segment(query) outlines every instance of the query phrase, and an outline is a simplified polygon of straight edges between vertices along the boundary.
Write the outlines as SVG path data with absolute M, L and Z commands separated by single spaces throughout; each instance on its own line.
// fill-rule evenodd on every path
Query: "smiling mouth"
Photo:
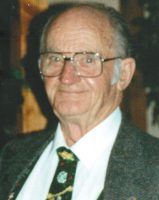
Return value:
M 71 93 L 73 94 L 78 93 L 76 94 L 80 93 L 84 93 L 89 91 L 79 89 L 71 88 L 60 88 L 59 87 L 58 92 L 63 93 L 68 93 L 72 94 Z
M 85 91 L 73 91 L 67 90 L 69 91 L 63 90 L 59 90 L 60 93 L 73 94 L 79 94 L 87 92 Z

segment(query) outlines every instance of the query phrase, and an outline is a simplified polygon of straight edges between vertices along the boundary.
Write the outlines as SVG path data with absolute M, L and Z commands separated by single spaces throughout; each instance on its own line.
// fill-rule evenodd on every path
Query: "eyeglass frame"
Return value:
M 123 59 L 123 57 L 119 56 L 114 57 L 110 58 L 103 58 L 100 53 L 96 52 L 90 52 L 86 51 L 80 52 L 66 52 L 50 51 L 42 51 L 44 52 L 40 52 L 40 57 L 45 54 L 52 53 L 61 55 L 63 59 L 63 66 L 61 67 L 64 67 L 66 61 L 69 61 L 73 63 L 74 59 L 74 57 L 78 54 L 93 54 L 97 56 L 98 56 L 99 60 L 101 63 L 101 69 L 99 74 L 94 76 L 89 76 L 81 75 L 77 73 L 76 75 L 80 77 L 89 78 L 93 78 L 97 77 L 101 75 L 103 71 L 103 64 L 104 62 L 108 62 L 116 59 Z M 57 75 L 47 75 L 43 74 L 43 73 L 40 68 L 39 66 L 40 71 L 40 75 L 44 76 L 45 77 L 57 77 L 61 75 L 62 73 L 62 69 L 61 72 Z M 72 56 L 70 57 L 63 55 L 66 54 L 72 54 Z M 42 58 L 39 58 L 39 64 L 41 59 Z M 39 65 L 40 67 L 40 64 Z

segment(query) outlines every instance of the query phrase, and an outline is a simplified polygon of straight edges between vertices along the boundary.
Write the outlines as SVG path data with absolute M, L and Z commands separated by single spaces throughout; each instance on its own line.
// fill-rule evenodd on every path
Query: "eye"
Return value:
M 86 55 L 85 60 L 85 64 L 93 64 L 95 61 L 95 59 L 93 55 Z
M 54 63 L 59 62 L 61 61 L 61 57 L 58 55 L 54 54 L 50 54 L 50 56 L 49 54 L 47 59 L 51 62 L 56 62 Z
M 94 62 L 94 58 L 93 57 L 89 55 L 90 56 L 86 56 L 85 61 L 86 64 L 90 64 Z

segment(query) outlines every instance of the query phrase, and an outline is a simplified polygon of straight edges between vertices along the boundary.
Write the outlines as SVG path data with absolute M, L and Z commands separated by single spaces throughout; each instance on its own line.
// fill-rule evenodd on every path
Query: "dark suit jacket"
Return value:
M 147 134 L 137 129 L 132 126 L 123 118 L 117 138 L 112 150 L 108 166 L 107 173 L 103 195 L 102 200 L 159 200 L 159 140 L 154 138 Z M 6 146 L 1 154 L 0 165 L 0 200 L 8 200 L 10 195 L 10 200 L 13 199 L 12 197 L 17 195 L 28 175 L 41 154 L 47 145 L 54 137 L 51 131 L 42 131 L 38 133 L 25 136 L 21 136 L 17 139 L 13 140 Z

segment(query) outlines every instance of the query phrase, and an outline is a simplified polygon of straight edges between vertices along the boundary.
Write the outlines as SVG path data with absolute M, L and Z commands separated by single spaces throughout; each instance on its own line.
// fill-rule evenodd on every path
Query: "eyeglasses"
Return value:
M 103 63 L 117 59 L 122 59 L 121 57 L 103 58 L 102 57 L 99 53 L 89 52 L 78 52 L 74 53 L 68 52 L 63 53 L 61 52 L 42 52 L 40 55 L 40 61 L 39 66 L 40 70 L 40 74 L 47 77 L 54 77 L 59 76 L 62 74 L 64 65 L 65 65 L 67 61 L 69 61 L 73 64 L 77 76 L 86 77 L 94 77 L 98 76 L 102 73 L 103 69 Z M 73 54 L 73 56 L 69 57 L 68 57 L 63 54 Z

